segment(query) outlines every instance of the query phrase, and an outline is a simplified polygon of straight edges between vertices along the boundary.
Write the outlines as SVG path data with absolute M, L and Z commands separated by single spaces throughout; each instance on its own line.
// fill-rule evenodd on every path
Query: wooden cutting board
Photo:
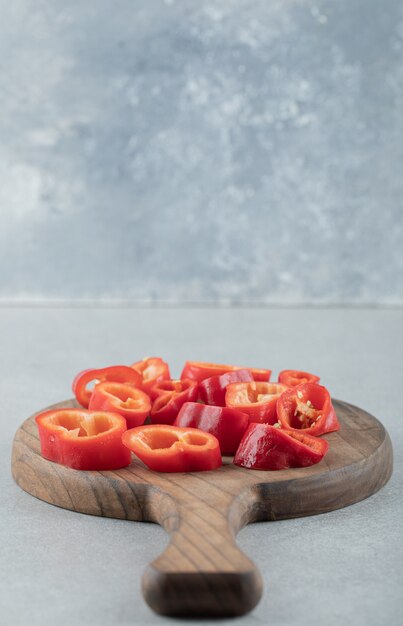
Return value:
M 330 444 L 329 451 L 321 463 L 310 467 L 269 472 L 248 470 L 234 466 L 228 457 L 221 468 L 211 472 L 163 474 L 150 471 L 139 461 L 134 459 L 129 467 L 117 471 L 85 472 L 70 469 L 41 458 L 35 415 L 27 419 L 17 431 L 13 446 L 12 473 L 19 486 L 32 495 L 54 505 L 82 513 L 114 518 L 159 523 L 170 535 L 170 543 L 163 553 L 147 567 L 143 579 L 143 594 L 149 605 L 157 612 L 165 615 L 200 616 L 238 616 L 250 611 L 258 602 L 262 593 L 262 578 L 256 567 L 238 547 L 235 540 L 237 532 L 246 524 L 259 521 L 276 520 L 323 513 L 355 503 L 373 494 L 387 482 L 392 472 L 392 448 L 388 433 L 377 419 L 355 406 L 335 400 L 334 406 L 341 425 L 340 431 L 326 436 Z M 76 401 L 69 400 L 47 408 L 61 408 L 77 406 Z M 261 528 L 263 546 L 267 528 Z

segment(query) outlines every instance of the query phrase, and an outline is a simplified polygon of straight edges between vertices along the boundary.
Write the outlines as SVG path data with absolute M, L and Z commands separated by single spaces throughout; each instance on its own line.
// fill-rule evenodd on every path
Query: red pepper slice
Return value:
M 150 413 L 151 409 L 151 402 L 149 396 L 143 391 L 127 384 L 110 382 L 106 381 L 96 385 L 91 396 L 89 404 L 89 409 L 94 410 L 109 411 L 117 413 L 126 419 L 128 429 L 143 424 Z
M 241 369 L 204 379 L 199 385 L 199 397 L 205 404 L 225 407 L 225 395 L 227 386 L 232 383 L 241 382 L 248 382 L 253 381 L 253 377 L 251 371 L 246 369 Z
M 194 427 L 213 435 L 218 439 L 222 454 L 227 455 L 231 455 L 235 453 L 240 441 L 248 426 L 249 422 L 248 416 L 240 411 L 233 409 L 224 407 L 204 405 L 199 403 L 187 402 L 182 407 L 174 423 L 175 426 L 182 427 Z
M 111 366 L 99 369 L 89 369 L 79 372 L 73 381 L 72 388 L 77 400 L 83 407 L 88 408 L 92 390 L 87 389 L 88 384 L 94 381 L 109 381 L 132 384 L 136 387 L 140 387 L 141 381 L 141 375 L 129 366 Z
M 127 447 L 152 470 L 160 472 L 183 472 L 212 470 L 220 467 L 222 463 L 219 442 L 213 435 L 194 428 L 180 428 L 169 425 L 145 425 L 126 431 L 122 437 L 123 444 Z
M 294 467 L 306 467 L 320 462 L 328 450 L 329 444 L 325 439 L 320 439 L 304 433 L 274 427 L 268 424 L 252 423 L 248 428 L 240 443 L 234 459 L 235 464 L 249 469 L 264 470 L 279 470 Z
M 131 367 L 141 375 L 141 388 L 147 393 L 149 393 L 151 388 L 160 381 L 166 380 L 171 378 L 168 364 L 159 357 L 147 357 L 142 360 L 132 364 Z
M 188 378 L 200 382 L 205 379 L 214 376 L 218 376 L 231 371 L 248 369 L 252 374 L 254 380 L 261 381 L 269 381 L 271 373 L 271 370 L 265 369 L 251 368 L 229 365 L 200 362 L 187 361 L 181 373 L 181 378 Z
M 164 381 L 153 387 L 153 390 L 160 389 L 165 386 L 166 387 L 172 386 L 176 390 L 167 391 L 156 398 L 152 407 L 151 414 L 151 422 L 155 424 L 173 424 L 174 421 L 184 403 L 196 401 L 198 394 L 198 385 L 196 381 L 187 380 L 179 381 L 174 379 L 169 381 Z
M 277 420 L 277 412 L 276 408 L 278 398 L 289 388 L 284 385 L 279 383 L 255 382 L 245 383 L 236 383 L 228 385 L 225 398 L 226 406 L 237 409 L 248 414 L 250 422 L 256 422 L 274 424 Z
M 130 464 L 131 460 L 130 452 L 122 444 L 121 437 L 127 428 L 125 419 L 121 416 L 113 413 L 96 411 L 90 411 L 83 409 L 58 409 L 44 412 L 35 417 L 39 432 L 42 456 L 49 460 L 79 470 L 110 470 L 122 468 Z
M 279 373 L 278 378 L 279 382 L 284 384 L 290 387 L 295 386 L 306 383 L 316 383 L 320 381 L 320 377 L 317 376 L 308 372 L 301 371 L 297 370 L 284 370 Z
M 163 380 L 157 383 L 150 388 L 149 393 L 150 398 L 154 400 L 158 397 L 166 394 L 172 392 L 180 393 L 190 388 L 198 387 L 197 382 L 189 379 L 166 379 L 168 380 Z
M 315 383 L 306 383 L 296 387 L 292 387 L 282 394 L 277 403 L 277 412 L 279 421 L 283 428 L 295 430 L 309 429 L 309 434 L 316 436 L 321 435 L 325 433 L 339 430 L 340 426 L 332 404 L 330 394 L 326 388 Z

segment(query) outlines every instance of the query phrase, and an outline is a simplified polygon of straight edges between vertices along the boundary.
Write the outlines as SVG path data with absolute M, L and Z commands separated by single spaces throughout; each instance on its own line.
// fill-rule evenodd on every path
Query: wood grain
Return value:
M 134 459 L 130 467 L 117 471 L 81 472 L 47 461 L 41 457 L 37 430 L 33 415 L 24 422 L 16 433 L 13 448 L 12 473 L 19 486 L 30 494 L 52 504 L 82 513 L 135 521 L 158 522 L 170 535 L 170 543 L 162 554 L 148 566 L 143 578 L 143 594 L 149 605 L 160 614 L 181 616 L 238 616 L 250 611 L 259 601 L 262 591 L 262 579 L 256 567 L 238 547 L 235 538 L 239 530 L 248 523 L 266 520 L 275 520 L 323 513 L 355 503 L 373 494 L 387 482 L 392 472 L 392 448 L 387 432 L 378 420 L 364 411 L 347 403 L 335 400 L 334 405 L 341 424 L 340 431 L 326 436 L 330 444 L 329 452 L 320 464 L 309 467 L 272 472 L 248 470 L 234 466 L 228 457 L 221 469 L 209 472 L 161 474 L 150 471 L 139 461 Z M 47 408 L 76 407 L 75 401 L 69 400 Z

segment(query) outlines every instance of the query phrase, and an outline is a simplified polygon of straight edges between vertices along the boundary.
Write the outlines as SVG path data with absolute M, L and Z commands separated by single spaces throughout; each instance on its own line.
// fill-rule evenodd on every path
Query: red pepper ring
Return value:
M 320 381 L 320 377 L 317 376 L 308 372 L 301 371 L 297 370 L 284 370 L 279 373 L 278 381 L 288 386 L 295 386 L 306 383 L 317 383 Z
M 240 369 L 238 370 L 231 371 L 220 375 L 207 378 L 200 382 L 199 387 L 199 397 L 205 404 L 225 407 L 225 399 L 226 389 L 229 384 L 240 382 L 249 382 L 253 381 L 253 377 L 251 371 L 246 369 Z
M 142 378 L 141 375 L 130 367 L 118 365 L 99 369 L 90 369 L 84 370 L 78 373 L 73 382 L 72 387 L 74 393 L 77 400 L 83 407 L 88 408 L 92 390 L 87 389 L 88 384 L 94 381 L 100 382 L 103 381 L 110 381 L 131 384 L 136 387 L 140 387 Z
M 147 393 L 149 393 L 151 388 L 160 381 L 170 379 L 169 365 L 159 357 L 147 357 L 139 361 L 134 363 L 130 366 L 141 375 L 141 388 Z
M 200 382 L 205 379 L 214 376 L 218 376 L 233 371 L 246 369 L 250 371 L 254 380 L 259 381 L 269 381 L 271 373 L 271 370 L 220 364 L 201 362 L 186 361 L 181 374 L 181 378 L 189 378 L 198 382 Z
M 197 400 L 198 392 L 198 385 L 196 381 L 187 380 L 179 381 L 172 380 L 159 383 L 161 387 L 165 384 L 168 388 L 169 383 L 173 383 L 177 391 L 166 391 L 155 399 L 151 411 L 151 422 L 154 424 L 172 424 L 177 416 L 183 405 L 188 402 L 193 402 Z M 153 389 L 157 387 L 155 385 Z
M 239 443 L 247 428 L 249 423 L 248 415 L 237 410 L 229 408 L 202 404 L 194 402 L 187 402 L 182 407 L 174 423 L 174 426 L 183 427 L 194 427 L 214 435 L 218 439 L 221 451 L 223 455 L 233 455 L 237 450 Z
M 279 398 L 289 387 L 279 383 L 258 382 L 254 382 L 236 383 L 228 385 L 225 397 L 226 406 L 239 410 L 247 414 L 250 422 L 256 422 L 274 424 L 277 420 L 277 402 Z
M 127 427 L 130 428 L 143 424 L 150 413 L 151 409 L 151 402 L 149 396 L 143 391 L 127 384 L 106 381 L 97 384 L 92 393 L 89 404 L 89 409 L 94 410 L 110 411 L 117 413 L 126 419 Z
M 90 411 L 83 409 L 57 409 L 43 412 L 36 417 L 40 440 L 42 456 L 51 461 L 79 470 L 109 470 L 122 468 L 130 464 L 131 460 L 130 453 L 122 444 L 121 437 L 127 428 L 125 419 L 114 413 L 95 411 Z
M 261 470 L 280 470 L 295 467 L 306 467 L 320 462 L 330 446 L 327 441 L 301 432 L 280 429 L 268 424 L 252 423 L 242 438 L 234 459 L 234 464 L 250 469 Z
M 325 387 L 315 383 L 306 383 L 295 387 L 291 387 L 281 395 L 277 402 L 277 409 L 278 419 L 282 427 L 286 429 L 299 431 L 308 429 L 310 435 L 318 436 L 330 432 L 339 430 L 340 426 L 332 404 L 330 395 L 328 391 Z
M 154 400 L 158 397 L 172 392 L 179 393 L 190 390 L 197 389 L 198 383 L 195 381 L 188 379 L 167 379 L 158 382 L 151 387 L 149 391 L 149 395 L 152 400 Z
M 219 443 L 216 437 L 210 434 L 194 428 L 180 428 L 169 425 L 153 425 L 139 427 L 126 431 L 122 437 L 122 442 L 142 461 L 152 470 L 160 472 L 184 472 L 214 470 L 222 465 Z

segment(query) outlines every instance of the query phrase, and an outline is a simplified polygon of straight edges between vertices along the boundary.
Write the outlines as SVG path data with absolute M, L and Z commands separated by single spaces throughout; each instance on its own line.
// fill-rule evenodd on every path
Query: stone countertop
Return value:
M 141 596 L 141 577 L 147 563 L 154 559 L 168 542 L 165 532 L 155 525 L 92 517 L 53 507 L 26 494 L 13 482 L 9 469 L 13 434 L 26 417 L 43 407 L 71 396 L 70 383 L 78 370 L 114 363 L 129 363 L 148 354 L 165 356 L 177 376 L 186 358 L 272 367 L 274 374 L 289 366 L 319 373 L 333 396 L 360 406 L 380 419 L 391 435 L 395 455 L 393 479 L 373 497 L 350 507 L 318 516 L 278 522 L 256 524 L 242 530 L 238 538 L 240 547 L 253 559 L 264 577 L 264 596 L 252 614 L 235 620 L 221 620 L 218 624 L 258 624 L 276 626 L 335 626 L 347 621 L 355 626 L 395 625 L 399 622 L 403 579 L 402 560 L 403 502 L 401 487 L 403 475 L 401 395 L 403 340 L 403 310 L 360 309 L 98 308 L 37 308 L 0 308 L 2 428 L 0 463 L 0 602 L 2 622 L 13 626 L 77 626 L 118 626 L 185 623 L 153 614 Z

